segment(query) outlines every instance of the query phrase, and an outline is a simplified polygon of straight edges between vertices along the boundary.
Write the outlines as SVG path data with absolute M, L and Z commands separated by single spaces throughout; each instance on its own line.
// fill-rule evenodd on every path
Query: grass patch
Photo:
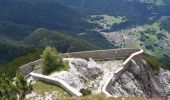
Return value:
M 124 97 L 114 98 L 112 97 L 108 98 L 103 94 L 95 94 L 97 95 L 92 95 L 83 97 L 79 97 L 78 99 L 78 97 L 66 98 L 59 98 L 59 100 L 124 100 L 121 98 L 124 98 L 126 100 L 163 100 L 159 98 L 158 98 L 144 99 L 146 98 L 138 97 Z
M 44 96 L 46 91 L 47 92 L 49 93 L 49 94 L 53 92 L 54 91 L 56 91 L 58 94 L 58 96 L 63 98 L 66 97 L 70 97 L 70 95 L 63 89 L 59 86 L 58 86 L 51 84 L 39 81 L 34 84 L 33 85 L 33 91 L 37 93 L 39 95 Z

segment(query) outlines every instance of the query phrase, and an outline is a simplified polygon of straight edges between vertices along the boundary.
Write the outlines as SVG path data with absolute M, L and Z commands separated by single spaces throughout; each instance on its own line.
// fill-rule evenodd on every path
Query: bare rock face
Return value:
M 103 72 L 99 67 L 99 66 L 93 59 L 89 58 L 89 61 L 88 61 L 81 59 L 74 61 L 71 63 L 74 65 L 78 72 L 79 72 L 85 76 L 87 78 L 91 80 L 95 79 L 103 73 Z
M 91 80 L 95 79 L 100 76 L 103 72 L 99 67 L 99 66 L 93 59 L 89 58 L 88 66 L 87 71 L 88 69 L 88 75 L 86 75 L 88 79 L 92 79 Z
M 118 96 L 144 96 L 144 92 L 142 90 L 142 86 L 140 86 L 140 84 L 135 78 L 133 74 L 129 72 L 124 72 L 126 73 L 122 74 L 121 78 L 113 85 L 113 89 L 111 91 L 112 94 Z
M 138 66 L 134 60 L 131 60 L 131 64 L 132 63 L 131 67 L 129 67 L 129 70 L 135 74 L 135 75 L 139 75 L 141 70 L 140 71 L 140 66 Z
M 103 73 L 100 68 L 94 67 L 96 68 L 92 68 L 88 69 L 88 75 L 86 77 L 91 80 L 95 79 L 101 75 Z
M 110 93 L 116 96 L 141 96 L 145 97 L 162 96 L 166 96 L 170 95 L 170 71 L 160 68 L 162 69 L 158 70 L 159 71 L 151 69 L 151 67 L 143 60 L 141 65 L 137 65 L 135 61 L 133 60 L 131 60 L 131 64 L 127 70 L 123 73 L 119 79 L 119 80 L 114 83 L 112 88 L 110 91 Z
M 78 72 L 86 76 L 88 73 L 87 66 L 88 68 L 87 63 L 87 61 L 83 59 L 76 59 L 71 62 L 73 66 L 77 69 Z

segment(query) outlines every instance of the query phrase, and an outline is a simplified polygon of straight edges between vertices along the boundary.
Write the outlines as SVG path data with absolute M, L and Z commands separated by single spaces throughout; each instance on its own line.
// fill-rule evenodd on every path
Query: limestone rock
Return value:
M 140 68 L 133 59 L 131 59 L 131 63 L 132 63 L 131 67 L 129 69 L 130 71 L 137 75 L 141 74 L 140 73 Z
M 87 78 L 92 80 L 95 79 L 103 73 L 101 69 L 100 69 L 98 64 L 91 58 L 90 57 L 88 63 L 86 60 L 80 59 L 79 59 L 72 61 L 73 66 L 77 69 L 77 71 L 83 75 Z
M 151 69 L 151 68 L 147 62 L 143 60 L 141 65 L 139 65 L 134 61 L 136 60 L 131 60 L 131 64 L 127 70 L 120 76 L 119 80 L 118 80 L 114 83 L 112 88 L 110 91 L 111 94 L 115 96 L 141 96 L 145 97 L 160 96 L 166 96 L 170 95 L 170 71 L 163 69 L 162 68 L 158 71 Z
M 101 69 L 96 67 L 92 68 L 89 68 L 88 71 L 88 75 L 87 73 L 86 77 L 92 80 L 97 78 L 98 77 L 103 73 Z
M 92 68 L 99 67 L 99 65 L 91 58 L 89 58 L 88 64 L 88 68 L 91 69 Z

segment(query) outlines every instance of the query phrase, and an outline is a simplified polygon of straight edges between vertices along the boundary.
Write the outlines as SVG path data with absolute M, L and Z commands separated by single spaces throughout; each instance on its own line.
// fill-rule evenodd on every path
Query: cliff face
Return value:
M 111 90 L 110 91 L 111 94 L 115 96 L 136 96 L 151 97 L 155 97 L 166 96 L 170 95 L 170 71 L 166 70 L 161 68 L 160 70 L 153 70 L 146 61 L 142 60 L 140 65 L 138 64 L 133 60 L 131 60 L 131 64 L 129 67 L 113 85 Z

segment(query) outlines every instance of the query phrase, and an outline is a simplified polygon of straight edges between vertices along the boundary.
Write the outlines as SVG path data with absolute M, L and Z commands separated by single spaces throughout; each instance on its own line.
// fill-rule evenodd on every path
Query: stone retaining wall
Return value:
M 142 57 L 143 51 L 141 48 L 138 52 L 133 53 L 123 62 L 123 66 L 117 70 L 114 74 L 114 76 L 112 76 L 109 78 L 108 79 L 105 83 L 102 88 L 102 92 L 108 96 L 108 97 L 112 96 L 109 92 L 112 87 L 112 86 L 114 83 L 115 82 L 119 79 L 123 72 L 126 71 L 129 66 L 131 62 L 130 63 L 131 59 L 135 60 L 138 64 L 142 63 L 140 62 L 143 56 Z
M 115 78 L 113 80 L 113 76 L 110 77 L 104 85 L 102 89 L 102 92 L 106 94 L 107 96 L 111 96 L 111 94 L 109 92 L 110 88 L 112 85 L 121 75 L 128 67 L 130 65 L 130 61 L 131 59 L 135 59 L 136 61 L 140 60 L 142 56 L 141 55 L 143 52 L 143 50 L 139 49 L 111 49 L 109 50 L 98 50 L 92 51 L 76 52 L 61 54 L 60 56 L 64 57 L 68 57 L 85 58 L 92 58 L 96 60 L 107 59 L 113 59 L 124 58 L 128 58 L 123 62 L 123 66 L 119 69 L 117 71 L 114 75 Z M 27 75 L 29 74 L 35 78 L 35 79 L 40 80 L 47 82 L 48 82 L 59 85 L 60 86 L 70 93 L 71 95 L 76 96 L 82 96 L 82 94 L 78 91 L 72 87 L 64 81 L 59 79 L 54 78 L 39 74 L 34 73 L 30 73 L 35 69 L 33 68 L 40 63 L 40 60 L 36 60 L 38 61 L 31 62 L 21 67 L 20 68 L 21 71 L 23 75 Z
M 68 57 L 83 58 L 92 58 L 96 60 L 111 59 L 125 58 L 129 57 L 132 53 L 139 51 L 141 49 L 110 49 L 108 50 L 97 50 L 91 51 L 75 52 L 62 54 L 59 56 L 64 57 Z M 25 76 L 27 75 L 34 70 L 34 67 L 39 64 L 40 60 L 36 60 L 38 61 L 31 62 L 25 65 L 20 67 L 20 69 L 21 73 Z
M 60 56 L 64 57 L 68 57 L 83 58 L 91 58 L 96 60 L 105 59 L 114 59 L 121 58 L 125 58 L 129 57 L 132 53 L 139 51 L 141 49 L 111 49 L 107 50 L 100 50 L 88 51 L 78 52 L 66 53 Z
M 31 62 L 29 63 L 20 67 L 20 70 L 23 75 L 26 76 L 31 72 L 34 70 L 35 66 L 37 66 L 40 62 L 40 60 L 35 60 L 37 61 Z
M 60 79 L 51 77 L 48 76 L 35 73 L 30 73 L 30 75 L 34 78 L 32 79 L 39 80 L 49 83 L 56 84 L 59 86 L 60 86 L 73 96 L 77 96 L 78 97 L 82 96 L 82 94 L 74 88 L 64 81 Z

